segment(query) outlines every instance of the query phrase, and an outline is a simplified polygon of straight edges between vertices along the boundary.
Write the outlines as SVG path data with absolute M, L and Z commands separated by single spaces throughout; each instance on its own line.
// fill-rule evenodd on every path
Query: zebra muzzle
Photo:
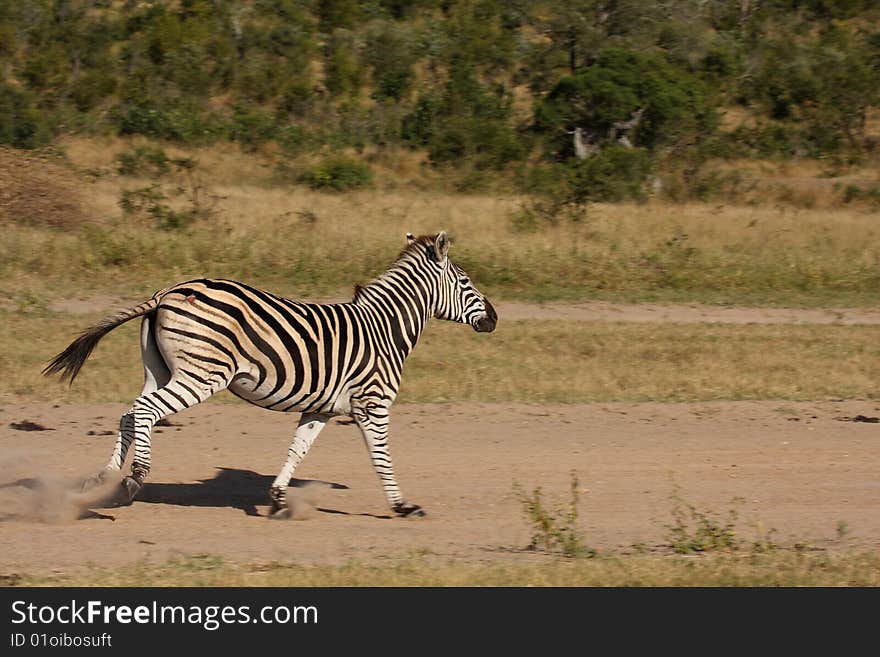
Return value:
M 486 314 L 475 322 L 473 326 L 476 332 L 491 332 L 495 330 L 497 323 L 497 314 L 491 303 L 486 298 L 485 302 Z

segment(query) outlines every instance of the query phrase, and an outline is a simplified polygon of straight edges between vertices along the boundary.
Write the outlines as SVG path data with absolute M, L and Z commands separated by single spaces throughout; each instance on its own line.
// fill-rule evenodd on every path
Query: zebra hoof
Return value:
M 132 502 L 141 489 L 143 484 L 133 477 L 127 475 L 121 482 L 122 487 L 124 488 L 128 498 L 128 503 Z
M 286 489 L 273 486 L 270 490 L 269 494 L 270 502 L 270 506 L 268 516 L 271 519 L 277 519 L 281 520 L 291 518 L 293 514 L 286 501 Z
M 419 505 L 411 504 L 399 504 L 392 510 L 401 517 L 412 518 L 426 517 L 426 513 Z
M 286 506 L 271 510 L 270 511 L 268 517 L 269 519 L 284 520 L 292 518 L 292 510 Z

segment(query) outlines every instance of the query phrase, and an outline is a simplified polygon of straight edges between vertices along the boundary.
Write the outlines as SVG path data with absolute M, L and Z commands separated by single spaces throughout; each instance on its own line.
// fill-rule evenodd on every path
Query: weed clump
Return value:
M 726 519 L 722 519 L 712 511 L 699 509 L 682 498 L 679 487 L 675 486 L 671 495 L 673 523 L 667 527 L 669 545 L 676 554 L 689 554 L 722 551 L 737 551 L 741 544 L 734 530 L 738 519 L 737 509 L 729 509 Z
M 514 482 L 513 489 L 532 528 L 533 534 L 527 550 L 539 550 L 571 558 L 596 556 L 597 552 L 584 544 L 584 540 L 577 528 L 579 493 L 579 483 L 576 473 L 572 470 L 570 485 L 570 499 L 567 505 L 548 510 L 543 501 L 541 487 L 535 487 L 531 494 L 526 494 L 518 483 Z

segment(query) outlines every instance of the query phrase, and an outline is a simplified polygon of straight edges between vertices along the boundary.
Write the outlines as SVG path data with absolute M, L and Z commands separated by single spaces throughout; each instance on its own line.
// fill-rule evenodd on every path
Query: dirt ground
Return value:
M 802 542 L 831 549 L 880 549 L 880 424 L 852 421 L 853 416 L 880 416 L 878 402 L 740 402 L 693 404 L 602 404 L 559 406 L 507 404 L 398 405 L 394 408 L 392 448 L 398 479 L 406 496 L 429 512 L 425 519 L 392 519 L 356 427 L 332 421 L 296 473 L 290 496 L 297 503 L 296 520 L 272 522 L 266 518 L 268 488 L 283 460 L 296 419 L 242 404 L 207 403 L 170 418 L 173 425 L 155 430 L 153 471 L 138 500 L 126 507 L 99 506 L 95 494 L 72 493 L 78 480 L 107 462 L 122 404 L 56 406 L 50 403 L 5 403 L 0 414 L 0 572 L 66 571 L 84 565 L 124 564 L 133 560 L 208 553 L 243 562 L 339 563 L 351 559 L 368 562 L 399 558 L 418 550 L 475 562 L 522 558 L 531 533 L 512 486 L 516 480 L 526 491 L 541 485 L 550 504 L 567 500 L 570 470 L 576 470 L 581 484 L 580 525 L 587 545 L 603 550 L 631 550 L 633 545 L 661 546 L 671 519 L 673 485 L 691 505 L 723 515 L 737 508 L 744 540 L 775 527 L 777 542 Z M 44 431 L 24 431 L 10 426 L 26 420 L 49 428 Z

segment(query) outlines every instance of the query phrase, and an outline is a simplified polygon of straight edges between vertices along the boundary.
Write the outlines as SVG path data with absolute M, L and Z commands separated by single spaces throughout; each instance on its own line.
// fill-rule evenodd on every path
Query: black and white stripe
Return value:
M 283 467 L 270 491 L 272 517 L 287 517 L 286 489 L 295 470 L 330 417 L 350 414 L 360 428 L 391 508 L 400 515 L 423 514 L 419 506 L 405 502 L 395 478 L 388 446 L 389 409 L 398 393 L 404 361 L 431 317 L 466 323 L 482 333 L 494 330 L 498 318 L 492 305 L 472 284 L 466 274 L 448 259 L 449 239 L 444 231 L 435 236 L 407 237 L 408 245 L 387 272 L 364 287 L 358 286 L 350 303 L 314 304 L 289 300 L 235 281 L 203 278 L 166 288 L 141 305 L 107 319 L 83 333 L 43 371 L 73 380 L 98 341 L 117 325 L 142 315 L 141 345 L 145 376 L 143 392 L 121 419 L 119 432 L 110 461 L 90 485 L 121 469 L 132 442 L 135 446 L 131 475 L 122 481 L 133 499 L 151 469 L 150 443 L 152 426 L 162 418 L 196 404 L 225 389 L 254 404 L 271 410 L 302 413 Z

